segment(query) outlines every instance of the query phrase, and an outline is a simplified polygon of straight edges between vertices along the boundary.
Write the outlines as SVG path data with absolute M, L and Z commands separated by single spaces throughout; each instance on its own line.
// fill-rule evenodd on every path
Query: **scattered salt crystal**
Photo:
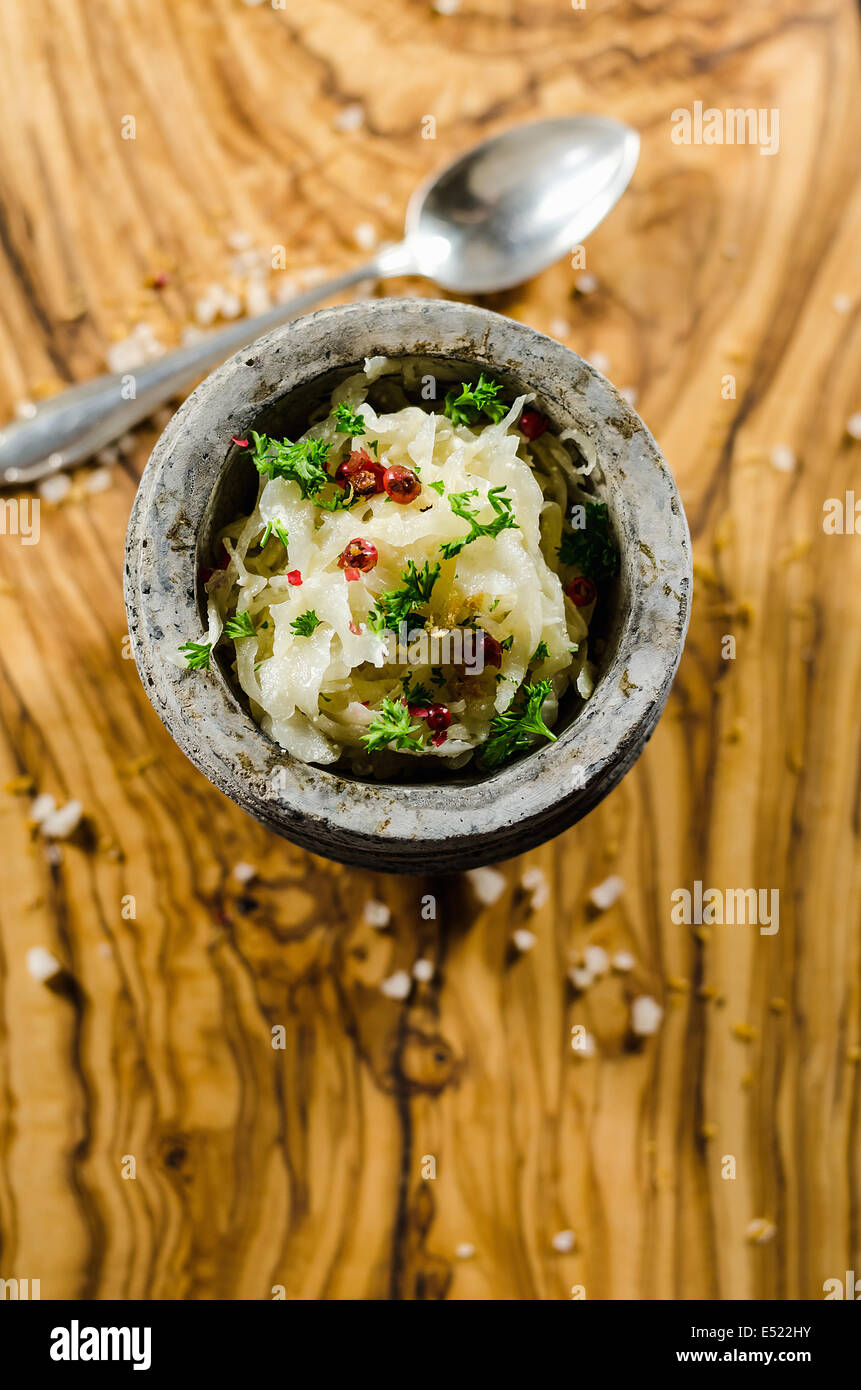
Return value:
M 624 880 L 618 875 L 611 875 L 593 888 L 589 895 L 589 899 L 593 906 L 602 911 L 608 910 L 618 900 L 624 889 Z
M 255 866 L 245 861 L 239 861 L 233 866 L 232 873 L 233 878 L 241 884 L 247 884 L 257 876 L 257 870 Z
M 559 1253 L 567 1253 L 573 1250 L 576 1238 L 573 1230 L 566 1229 L 556 1233 L 553 1237 L 551 1243 L 553 1249 Z
M 643 995 L 634 999 L 631 1006 L 631 1030 L 637 1036 L 650 1036 L 657 1032 L 663 1016 L 663 1010 L 659 1003 L 651 996 Z
M 277 282 L 275 290 L 275 301 L 279 304 L 283 304 L 294 298 L 299 292 L 299 288 L 296 281 L 292 277 L 282 276 Z
M 451 16 L 457 13 L 460 7 L 461 0 L 433 0 L 433 8 L 435 12 L 442 16 Z
M 43 983 L 55 978 L 63 972 L 63 967 L 60 961 L 45 947 L 38 946 L 28 950 L 26 958 L 27 968 L 33 978 Z
M 103 467 L 111 467 L 116 465 L 119 460 L 119 452 L 115 447 L 109 446 L 99 451 L 95 457 L 96 463 Z
M 387 926 L 391 918 L 391 911 L 386 904 L 378 900 L 367 900 L 363 909 L 363 919 L 366 924 L 378 929 Z
M 207 327 L 213 324 L 218 313 L 219 306 L 217 301 L 211 294 L 207 294 L 196 301 L 193 308 L 194 317 L 197 323 L 203 327 Z
M 30 807 L 30 818 L 34 821 L 40 823 L 48 816 L 54 812 L 57 804 L 55 799 L 50 793 L 42 793 L 35 798 Z
M 472 1258 L 475 1254 L 475 1248 L 474 1244 L 467 1242 L 462 1242 L 457 1245 L 455 1249 L 456 1258 L 465 1260 Z
M 363 125 L 365 118 L 364 108 L 360 102 L 352 102 L 342 107 L 336 114 L 332 123 L 334 129 L 343 132 L 350 132 L 358 130 Z
M 117 444 L 118 449 L 124 454 L 130 453 L 134 451 L 137 441 L 134 432 L 126 432 L 118 439 Z
M 585 271 L 577 275 L 574 282 L 575 288 L 580 294 L 587 295 L 594 293 L 597 290 L 599 283 L 597 276 L 593 273 Z
M 591 354 L 589 360 L 595 369 L 603 375 L 607 375 L 610 368 L 610 359 L 606 354 L 600 351 L 596 351 Z
M 22 401 L 17 403 L 15 410 L 15 416 L 19 419 L 31 419 L 35 417 L 37 413 L 37 406 L 32 401 Z
M 591 972 L 583 966 L 577 966 L 570 969 L 568 973 L 568 977 L 575 989 L 582 992 L 589 988 L 593 982 L 593 976 Z
M 104 958 L 111 958 L 113 953 L 110 944 L 107 942 L 101 942 L 98 947 L 98 954 Z
M 635 960 L 632 954 L 628 952 L 622 951 L 614 954 L 611 963 L 614 970 L 621 972 L 629 972 L 634 968 Z
M 789 472 L 793 471 L 796 465 L 796 457 L 794 451 L 788 446 L 784 444 L 780 444 L 773 447 L 770 454 L 770 462 L 775 469 L 782 472 Z
M 517 950 L 523 953 L 527 952 L 533 948 L 537 942 L 537 938 L 534 933 L 524 928 L 516 929 L 512 934 L 512 941 Z
M 584 963 L 587 970 L 594 976 L 599 976 L 607 973 L 609 966 L 609 956 L 602 946 L 592 944 L 587 946 L 584 952 Z
M 60 846 L 54 842 L 50 842 L 45 846 L 44 853 L 45 860 L 50 866 L 57 867 L 63 862 L 63 854 Z
M 405 971 L 399 970 L 382 982 L 380 986 L 381 991 L 389 998 L 395 1000 L 403 1000 L 408 996 L 412 987 L 412 982 L 409 974 Z
M 849 419 L 846 426 L 847 433 L 854 439 L 861 440 L 861 412 L 855 412 Z
M 52 839 L 66 839 L 73 833 L 81 821 L 83 813 L 83 807 L 81 801 L 71 800 L 61 807 L 50 812 L 40 823 L 40 830 L 43 835 Z
M 832 305 L 835 311 L 840 314 L 845 314 L 849 313 L 852 307 L 852 299 L 847 293 L 837 293 L 832 300 Z
M 745 1233 L 747 1240 L 752 1243 L 763 1244 L 768 1242 L 774 1238 L 777 1229 L 775 1224 L 764 1218 L 756 1218 L 749 1223 Z
M 45 478 L 38 483 L 37 490 L 40 498 L 49 503 L 58 503 L 67 496 L 71 488 L 71 480 L 67 474 L 59 474 Z
M 570 325 L 566 320 L 559 318 L 554 318 L 550 323 L 549 327 L 550 335 L 558 339 L 567 337 L 570 332 Z
M 87 492 L 93 494 L 103 492 L 110 488 L 112 484 L 112 474 L 109 468 L 98 468 L 90 473 L 85 484 Z
M 420 982 L 428 982 L 433 978 L 435 971 L 434 963 L 430 960 L 421 958 L 414 963 L 412 971 L 413 977 Z
M 357 224 L 353 231 L 354 240 L 359 248 L 368 251 L 374 250 L 378 242 L 378 234 L 376 228 L 370 223 L 365 222 Z
M 206 336 L 196 324 L 188 324 L 183 329 L 180 338 L 181 346 L 190 346 L 199 343 Z
M 500 898 L 506 887 L 506 879 L 502 874 L 492 868 L 484 867 L 479 867 L 467 871 L 466 876 L 471 883 L 474 892 L 479 901 L 485 905 L 492 905 Z
M 548 900 L 550 891 L 544 870 L 536 866 L 525 869 L 521 879 L 522 886 L 532 894 L 531 906 L 533 910 L 538 910 L 545 905 Z
M 229 232 L 226 239 L 228 247 L 232 250 L 239 252 L 247 250 L 253 245 L 253 239 L 248 232 L 240 229 Z
M 619 391 L 624 400 L 633 408 L 636 406 L 638 398 L 638 389 L 633 386 L 626 386 Z
M 231 291 L 222 291 L 220 295 L 219 306 L 220 312 L 223 318 L 228 319 L 233 319 L 239 317 L 242 311 L 242 303 L 239 295 Z

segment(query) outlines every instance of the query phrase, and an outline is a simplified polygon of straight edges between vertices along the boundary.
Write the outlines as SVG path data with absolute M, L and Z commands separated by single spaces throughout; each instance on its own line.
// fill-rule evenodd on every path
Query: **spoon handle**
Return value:
M 409 247 L 404 243 L 383 250 L 370 262 L 335 277 L 255 317 L 239 320 L 188 346 L 168 353 L 128 374 L 108 374 L 68 389 L 40 403 L 29 417 L 13 421 L 0 431 L 0 486 L 22 486 L 85 459 L 111 443 L 236 350 L 329 297 L 365 279 L 410 272 L 413 268 Z

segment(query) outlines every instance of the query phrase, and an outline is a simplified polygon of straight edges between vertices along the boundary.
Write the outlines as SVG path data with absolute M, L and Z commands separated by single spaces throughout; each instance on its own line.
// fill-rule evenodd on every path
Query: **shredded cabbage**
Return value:
M 325 466 L 330 477 L 353 450 L 365 449 L 385 467 L 401 464 L 420 477 L 420 495 L 401 506 L 382 491 L 326 511 L 291 477 L 261 475 L 255 510 L 227 526 L 221 536 L 230 561 L 206 582 L 210 643 L 225 642 L 224 627 L 230 616 L 248 614 L 253 635 L 234 637 L 233 674 L 261 728 L 293 756 L 316 765 L 341 761 L 355 773 L 388 776 L 418 759 L 438 759 L 451 769 L 466 765 L 493 734 L 492 724 L 531 683 L 548 682 L 540 718 L 551 729 L 568 686 L 587 699 L 595 682 L 586 642 L 594 603 L 576 607 L 563 588 L 579 572 L 560 563 L 558 551 L 569 508 L 582 495 L 583 460 L 548 429 L 531 442 L 517 426 L 531 395 L 519 395 L 497 422 L 483 415 L 474 424 L 456 424 L 431 401 L 416 405 L 421 370 L 413 363 L 376 357 L 336 387 L 326 409 L 301 438 L 330 446 Z M 409 562 L 439 570 L 427 604 L 409 626 L 419 641 L 395 659 L 377 620 L 380 595 L 399 589 Z M 501 660 L 472 675 L 461 661 L 434 663 L 421 640 L 459 630 L 496 639 L 485 649 Z M 368 752 L 368 737 L 386 701 L 402 701 L 414 710 L 407 741 Z M 480 534 L 447 559 L 442 547 L 462 540 L 471 524 L 453 509 L 451 495 L 469 494 L 465 506 L 485 526 L 506 506 L 511 522 L 494 535 Z M 373 567 L 350 581 L 338 559 L 356 537 L 375 546 L 379 558 Z M 433 704 L 445 706 L 452 719 L 443 736 L 435 738 L 425 716 L 430 695 Z M 351 436 L 335 429 L 339 404 L 361 417 L 364 433 Z

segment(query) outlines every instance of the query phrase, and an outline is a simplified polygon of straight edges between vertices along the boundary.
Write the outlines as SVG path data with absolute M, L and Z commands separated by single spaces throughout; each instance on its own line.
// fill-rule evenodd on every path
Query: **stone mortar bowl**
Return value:
M 437 300 L 387 299 L 326 309 L 284 326 L 243 349 L 206 378 L 172 418 L 148 461 L 133 508 L 126 546 L 125 593 L 132 646 L 145 691 L 179 747 L 213 784 L 265 825 L 311 852 L 377 870 L 418 874 L 461 870 L 520 854 L 582 819 L 618 782 L 642 751 L 659 718 L 681 655 L 688 623 L 692 576 L 688 527 L 672 476 L 647 428 L 610 383 L 577 354 L 528 327 L 479 307 Z M 164 658 L 202 630 L 198 566 L 212 563 L 216 533 L 234 516 L 252 507 L 256 475 L 230 440 L 253 428 L 302 432 L 307 411 L 340 378 L 377 353 L 391 357 L 417 356 L 464 364 L 474 378 L 483 367 L 509 387 L 530 390 L 557 430 L 575 426 L 599 462 L 589 481 L 607 504 L 622 555 L 594 693 L 557 732 L 558 738 L 490 775 L 457 773 L 450 781 L 372 783 L 293 759 L 258 728 L 215 659 L 210 671 L 183 671 Z

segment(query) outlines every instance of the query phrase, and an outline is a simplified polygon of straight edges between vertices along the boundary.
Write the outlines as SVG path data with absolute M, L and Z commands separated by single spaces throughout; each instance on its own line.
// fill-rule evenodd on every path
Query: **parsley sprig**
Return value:
M 431 706 L 434 702 L 434 697 L 432 693 L 425 685 L 420 682 L 411 687 L 412 673 L 407 673 L 401 680 L 405 699 L 410 706 L 419 707 Z
M 246 610 L 236 613 L 225 621 L 224 628 L 225 636 L 234 640 L 255 635 L 255 626 L 250 613 Z
M 368 752 L 376 752 L 393 746 L 398 750 L 418 750 L 422 745 L 422 726 L 413 724 L 405 701 L 384 697 L 381 703 L 381 710 L 375 714 L 367 732 L 361 736 Z
M 283 522 L 279 519 L 273 519 L 268 522 L 266 526 L 260 542 L 261 551 L 266 545 L 270 537 L 274 533 L 278 538 L 286 550 L 289 545 L 289 534 Z
M 619 551 L 610 531 L 608 509 L 606 504 L 589 501 L 585 502 L 585 525 L 581 528 L 563 532 L 559 552 L 560 563 L 579 568 L 583 575 L 597 581 L 611 578 L 619 572 Z
M 310 637 L 319 625 L 321 621 L 318 617 L 313 609 L 304 612 L 290 623 L 290 629 L 297 636 Z
M 289 440 L 276 440 L 251 430 L 254 446 L 251 451 L 253 464 L 261 474 L 269 478 L 280 477 L 297 482 L 304 499 L 315 497 L 330 480 L 326 465 L 330 446 L 321 439 L 306 439 L 294 443 Z
M 444 405 L 444 414 L 456 424 L 472 425 L 477 422 L 479 415 L 483 413 L 496 423 L 503 419 L 509 408 L 498 398 L 503 388 L 500 384 L 488 379 L 481 372 L 478 382 L 473 385 L 462 381 L 460 394 L 455 387 L 446 394 Z
M 409 560 L 406 570 L 401 575 L 402 582 L 399 588 L 386 591 L 377 598 L 374 609 L 369 614 L 370 627 L 377 633 L 387 628 L 396 629 L 402 621 L 408 621 L 415 610 L 429 602 L 433 588 L 442 568 L 437 561 L 432 567 L 427 561 L 419 571 L 413 560 Z
M 212 646 L 211 642 L 199 643 L 188 641 L 180 647 L 179 651 L 183 653 L 189 669 L 209 669 Z
M 441 553 L 446 560 L 459 554 L 467 544 L 481 537 L 495 537 L 505 530 L 519 527 L 512 514 L 512 503 L 503 486 L 499 485 L 488 490 L 487 501 L 496 515 L 490 523 L 480 523 L 477 518 L 477 512 L 469 506 L 469 499 L 480 494 L 475 490 L 459 493 L 450 493 L 448 498 L 452 511 L 461 518 L 469 522 L 470 532 L 457 540 L 445 542 L 441 547 Z
M 334 413 L 336 420 L 336 432 L 345 434 L 355 437 L 362 436 L 366 433 L 363 415 L 354 412 L 347 403 L 342 402 L 337 405 Z
M 489 734 L 479 754 L 479 764 L 485 770 L 493 770 L 516 751 L 530 745 L 535 738 L 544 737 L 556 742 L 556 737 L 545 724 L 542 718 L 542 708 L 553 687 L 548 679 L 525 685 L 506 710 L 496 716 L 491 723 Z

